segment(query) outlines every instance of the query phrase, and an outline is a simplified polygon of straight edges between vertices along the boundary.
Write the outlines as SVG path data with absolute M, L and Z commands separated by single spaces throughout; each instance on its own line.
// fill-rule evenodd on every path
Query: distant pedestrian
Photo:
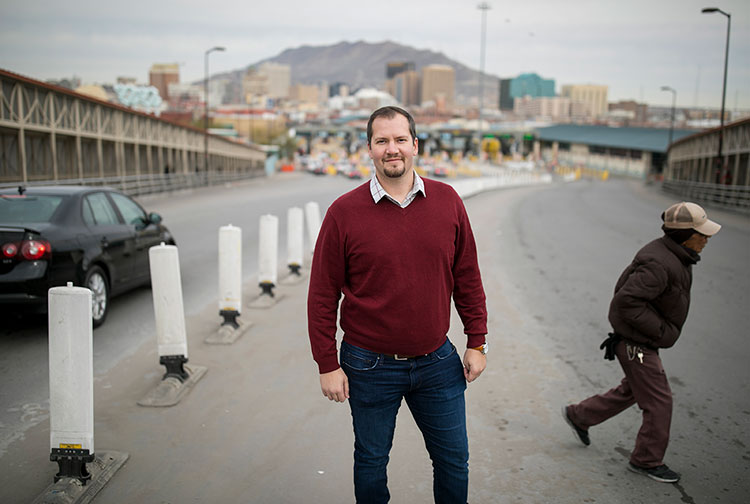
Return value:
M 475 380 L 486 367 L 487 312 L 472 229 L 461 199 L 449 185 L 419 177 L 412 164 L 419 150 L 414 121 L 409 113 L 397 107 L 382 107 L 371 114 L 367 130 L 368 150 L 376 170 L 371 180 L 337 199 L 327 211 L 315 246 L 308 297 L 308 326 L 313 356 L 319 367 L 321 390 L 328 399 L 337 402 L 349 401 L 354 431 L 354 490 L 357 503 L 387 503 L 391 497 L 387 486 L 387 468 L 398 410 L 404 399 L 422 434 L 433 465 L 433 494 L 436 503 L 466 504 L 468 488 L 468 447 L 464 394 L 467 382 Z M 461 318 L 468 341 L 462 364 L 456 348 L 448 339 L 452 298 Z M 343 336 L 338 360 L 336 344 L 337 316 L 341 295 L 340 322 Z
M 694 203 L 682 202 L 670 206 L 662 215 L 664 236 L 645 245 L 621 275 L 615 286 L 615 292 L 609 308 L 609 320 L 614 330 L 600 348 L 605 348 L 605 358 L 613 360 L 616 355 L 625 375 L 619 386 L 599 395 L 592 396 L 579 403 L 563 407 L 563 417 L 583 444 L 590 445 L 588 429 L 616 415 L 636 403 L 643 412 L 643 419 L 627 469 L 660 482 L 673 483 L 680 479 L 680 475 L 670 469 L 663 461 L 669 440 L 672 411 L 672 394 L 659 354 L 659 349 L 672 347 L 679 337 L 688 314 L 693 265 L 697 263 L 708 239 L 720 230 L 720 225 L 708 219 L 703 208 Z

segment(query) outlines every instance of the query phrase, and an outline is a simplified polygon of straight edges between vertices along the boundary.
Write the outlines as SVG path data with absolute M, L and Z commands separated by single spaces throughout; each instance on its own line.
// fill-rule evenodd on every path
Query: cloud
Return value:
M 362 5 L 333 0 L 258 2 L 212 2 L 192 0 L 131 0 L 126 3 L 74 0 L 54 3 L 40 0 L 0 1 L 0 66 L 41 79 L 77 75 L 89 82 L 111 82 L 119 75 L 130 75 L 146 81 L 150 65 L 156 62 L 180 62 L 183 81 L 202 79 L 204 50 L 215 45 L 225 45 L 227 52 L 211 55 L 211 72 L 238 69 L 300 45 L 330 45 L 344 40 L 376 42 L 386 40 L 442 53 L 473 68 L 479 68 L 481 15 L 474 2 L 441 2 L 433 0 L 383 0 Z M 703 103 L 710 105 L 720 93 L 721 79 L 712 78 L 722 72 L 726 24 L 724 16 L 700 14 L 705 0 L 567 0 L 533 0 L 513 3 L 489 1 L 493 8 L 487 12 L 486 72 L 506 78 L 530 70 L 561 83 L 595 82 L 610 85 L 610 96 L 664 100 L 658 90 L 661 85 L 693 89 L 699 79 Z M 745 0 L 722 0 L 723 9 L 733 13 L 728 97 L 738 90 L 741 103 L 750 108 L 750 94 L 745 83 L 750 81 L 750 3 Z M 681 91 L 677 101 L 689 95 Z

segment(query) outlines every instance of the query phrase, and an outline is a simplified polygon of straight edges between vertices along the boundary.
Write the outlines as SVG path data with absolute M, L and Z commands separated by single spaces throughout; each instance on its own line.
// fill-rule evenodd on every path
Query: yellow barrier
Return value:
M 557 175 L 564 176 L 574 175 L 574 180 L 579 180 L 583 178 L 605 181 L 609 178 L 609 170 L 597 170 L 579 166 L 578 167 L 558 166 L 554 170 Z

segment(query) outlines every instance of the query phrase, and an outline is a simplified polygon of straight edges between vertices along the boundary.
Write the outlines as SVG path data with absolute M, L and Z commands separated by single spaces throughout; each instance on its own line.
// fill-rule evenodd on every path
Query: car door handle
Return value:
M 109 245 L 109 243 L 106 237 L 102 237 L 100 242 L 102 247 L 103 248 L 107 248 Z

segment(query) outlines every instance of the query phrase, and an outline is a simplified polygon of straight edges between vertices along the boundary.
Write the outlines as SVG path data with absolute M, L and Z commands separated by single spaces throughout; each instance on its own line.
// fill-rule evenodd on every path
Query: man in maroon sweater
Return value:
M 419 149 L 413 117 L 398 107 L 384 107 L 373 112 L 368 123 L 368 147 L 376 172 L 371 180 L 337 199 L 326 212 L 315 248 L 308 297 L 308 326 L 313 356 L 318 365 L 322 392 L 330 401 L 349 401 L 355 434 L 354 475 L 355 496 L 358 503 L 383 503 L 389 500 L 386 471 L 398 410 L 404 398 L 421 432 L 433 464 L 433 495 L 437 503 L 466 503 L 468 488 L 468 441 L 466 431 L 464 392 L 467 384 L 477 378 L 486 367 L 487 312 L 472 230 L 462 200 L 449 185 L 420 178 L 412 166 Z M 463 362 L 448 337 L 451 297 L 462 320 L 467 341 Z M 335 339 L 339 301 L 342 294 L 340 327 L 344 332 L 339 361 Z

